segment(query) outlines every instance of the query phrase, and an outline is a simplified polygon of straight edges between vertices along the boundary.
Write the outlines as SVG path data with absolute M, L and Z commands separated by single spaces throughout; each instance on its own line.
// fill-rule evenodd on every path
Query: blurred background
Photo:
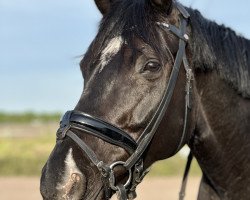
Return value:
M 74 108 L 83 89 L 83 81 L 78 64 L 90 43 L 95 36 L 101 15 L 95 6 L 93 0 L 11 0 L 0 0 L 0 199 L 12 200 L 17 199 L 36 200 L 41 199 L 39 192 L 39 178 L 41 170 L 55 143 L 55 134 L 61 114 L 66 111 Z M 232 1 L 223 0 L 180 0 L 185 5 L 200 10 L 203 15 L 212 20 L 230 27 L 243 36 L 250 39 L 249 16 L 250 1 L 246 0 Z M 188 150 L 186 146 L 178 155 L 168 160 L 157 163 L 143 185 L 139 189 L 139 199 L 153 199 L 145 195 L 145 191 L 150 191 L 154 195 L 161 194 L 158 199 L 177 199 L 178 191 L 185 165 Z M 195 199 L 198 188 L 200 173 L 198 165 L 195 161 L 192 167 L 187 199 Z M 159 187 L 152 190 L 152 185 Z

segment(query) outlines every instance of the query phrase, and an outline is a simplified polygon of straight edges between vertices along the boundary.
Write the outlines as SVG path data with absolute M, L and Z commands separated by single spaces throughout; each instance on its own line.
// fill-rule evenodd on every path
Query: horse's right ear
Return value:
M 173 0 L 151 0 L 152 5 L 158 9 L 162 10 L 166 12 L 168 13 L 166 14 L 170 14 L 172 9 Z
M 96 5 L 101 13 L 104 15 L 105 14 L 109 11 L 111 6 L 110 6 L 113 0 L 95 0 Z

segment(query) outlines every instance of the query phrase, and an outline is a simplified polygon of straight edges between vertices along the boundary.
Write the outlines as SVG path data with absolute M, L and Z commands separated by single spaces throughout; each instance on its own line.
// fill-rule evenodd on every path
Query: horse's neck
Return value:
M 237 192 L 244 190 L 245 194 L 250 194 L 250 186 L 247 193 L 242 185 L 243 184 L 250 184 L 250 124 L 250 101 L 243 98 L 235 92 L 235 90 L 219 77 L 215 71 L 207 72 L 195 72 L 195 94 L 197 98 L 197 121 L 195 135 L 190 146 L 204 173 L 208 177 L 210 182 L 216 186 L 216 189 L 223 193 L 227 192 L 230 197 L 235 194 L 229 194 L 228 191 Z

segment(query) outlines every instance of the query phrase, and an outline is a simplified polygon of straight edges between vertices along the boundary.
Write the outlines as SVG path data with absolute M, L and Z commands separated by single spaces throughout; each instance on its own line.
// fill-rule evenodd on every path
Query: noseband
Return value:
M 137 186 L 142 180 L 148 171 L 143 165 L 143 154 L 147 149 L 155 134 L 157 129 L 165 114 L 171 100 L 177 80 L 182 62 L 186 73 L 186 88 L 185 105 L 184 122 L 182 135 L 177 148 L 174 153 L 178 152 L 184 143 L 186 137 L 188 116 L 191 109 L 191 105 L 190 101 L 191 91 L 192 72 L 187 59 L 185 50 L 187 42 L 189 38 L 186 32 L 189 14 L 181 4 L 176 3 L 176 5 L 181 14 L 180 17 L 180 29 L 174 26 L 166 23 L 158 22 L 157 23 L 161 28 L 171 32 L 179 38 L 179 48 L 169 80 L 168 84 L 165 91 L 162 99 L 157 109 L 149 123 L 137 141 L 134 140 L 129 134 L 109 123 L 90 115 L 77 111 L 67 111 L 60 122 L 60 127 L 57 132 L 57 139 L 62 140 L 67 136 L 71 138 L 85 153 L 89 159 L 98 169 L 101 172 L 103 180 L 105 193 L 105 199 L 110 199 L 114 191 L 117 192 L 119 200 L 135 199 L 136 195 L 135 191 Z M 121 161 L 117 161 L 109 165 L 106 164 L 102 161 L 100 161 L 92 149 L 73 132 L 77 130 L 82 131 L 87 134 L 97 137 L 109 143 L 125 149 L 129 153 L 130 157 L 125 162 Z M 117 166 L 121 166 L 128 172 L 129 176 L 125 184 L 116 184 L 116 180 L 114 170 Z

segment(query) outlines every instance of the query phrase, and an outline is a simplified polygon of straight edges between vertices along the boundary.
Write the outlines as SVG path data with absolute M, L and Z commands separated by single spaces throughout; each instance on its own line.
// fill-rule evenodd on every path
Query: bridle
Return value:
M 113 193 L 117 192 L 119 200 L 135 199 L 136 195 L 135 191 L 137 186 L 142 180 L 149 170 L 144 169 L 143 160 L 143 154 L 146 150 L 154 137 L 155 133 L 165 114 L 171 100 L 174 91 L 181 65 L 183 63 L 186 74 L 186 84 L 185 107 L 183 131 L 178 146 L 175 151 L 176 154 L 183 145 L 185 141 L 187 133 L 187 124 L 188 118 L 191 108 L 191 101 L 192 71 L 189 66 L 185 51 L 187 42 L 189 38 L 187 34 L 187 26 L 190 15 L 181 4 L 175 2 L 177 8 L 180 12 L 180 28 L 178 28 L 173 25 L 162 22 L 156 22 L 162 29 L 170 31 L 179 38 L 179 47 L 170 77 L 162 99 L 156 111 L 150 121 L 137 141 L 134 140 L 129 134 L 109 123 L 95 117 L 79 111 L 67 111 L 62 118 L 60 123 L 60 127 L 57 132 L 57 139 L 62 140 L 67 136 L 71 138 L 84 152 L 88 158 L 97 168 L 101 173 L 103 181 L 105 194 L 105 199 L 110 199 Z M 129 153 L 130 157 L 125 162 L 121 161 L 117 161 L 109 165 L 98 159 L 98 157 L 90 147 L 73 132 L 77 130 L 81 131 L 101 139 L 109 143 L 125 149 Z M 125 184 L 116 184 L 116 180 L 114 170 L 117 166 L 121 166 L 128 172 L 129 176 Z M 184 198 L 183 192 L 181 190 L 180 199 Z
M 89 159 L 98 169 L 101 172 L 105 191 L 105 199 L 110 199 L 114 191 L 117 192 L 119 200 L 134 199 L 136 195 L 135 191 L 137 186 L 142 180 L 149 170 L 144 169 L 142 156 L 148 147 L 154 136 L 158 127 L 164 116 L 171 100 L 177 80 L 181 65 L 183 63 L 186 74 L 186 88 L 185 105 L 184 122 L 182 135 L 177 148 L 174 153 L 178 152 L 184 143 L 187 133 L 187 124 L 189 112 L 191 109 L 191 91 L 192 71 L 189 66 L 185 51 L 187 42 L 189 38 L 186 31 L 189 18 L 189 14 L 181 4 L 176 3 L 176 7 L 180 12 L 180 29 L 174 26 L 163 22 L 156 22 L 160 27 L 171 32 L 179 38 L 179 47 L 169 81 L 161 101 L 157 109 L 152 118 L 137 141 L 134 140 L 129 134 L 109 123 L 95 117 L 82 112 L 76 111 L 75 110 L 66 112 L 62 118 L 60 123 L 60 127 L 57 132 L 57 139 L 62 140 L 67 136 L 71 138 L 85 153 Z M 117 161 L 109 165 L 106 164 L 102 161 L 100 161 L 92 149 L 74 133 L 75 129 L 81 131 L 99 138 L 109 143 L 120 147 L 126 150 L 130 155 L 126 162 L 121 161 Z M 116 180 L 114 170 L 115 166 L 121 166 L 128 171 L 129 176 L 125 184 L 120 184 L 116 185 Z M 180 199 L 184 198 L 183 192 L 181 192 Z

